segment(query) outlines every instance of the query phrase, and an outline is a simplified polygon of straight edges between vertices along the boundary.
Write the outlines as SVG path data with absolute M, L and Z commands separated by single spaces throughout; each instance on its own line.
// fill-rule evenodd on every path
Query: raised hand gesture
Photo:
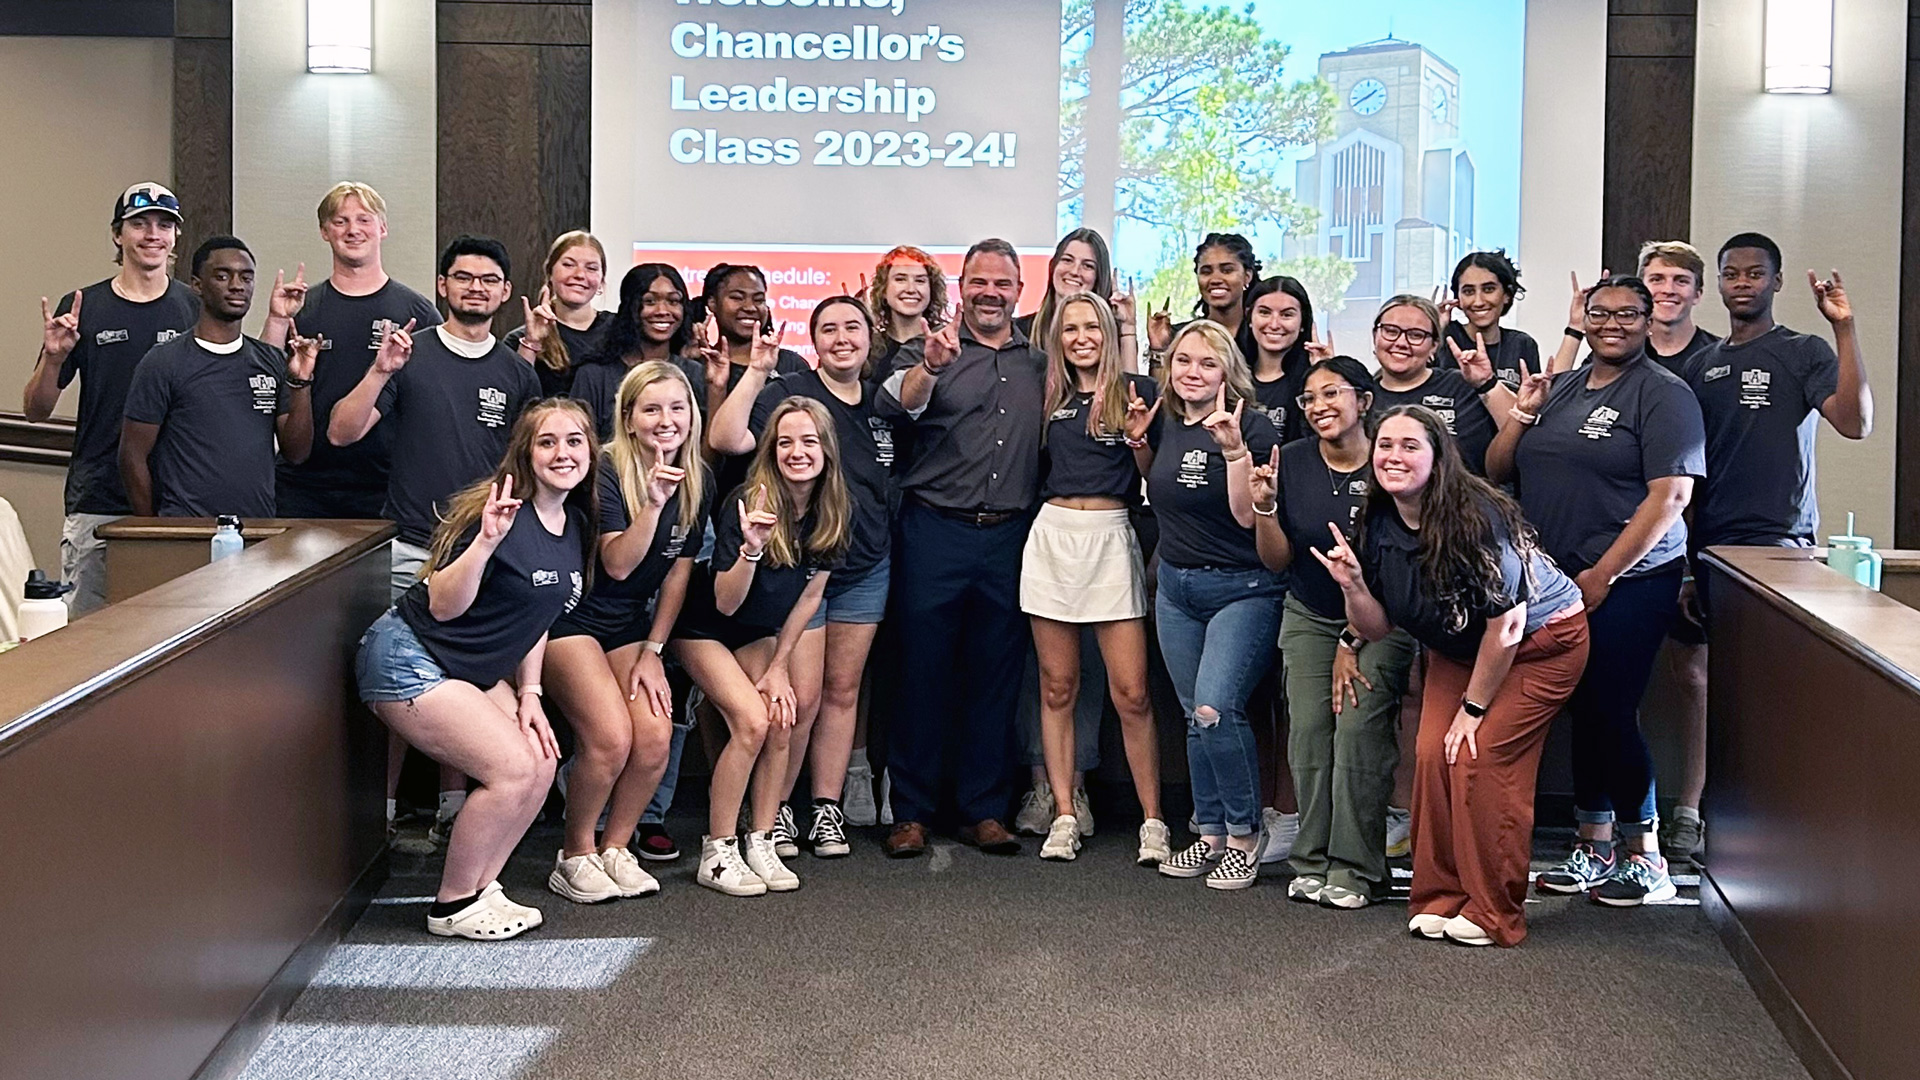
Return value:
M 1553 375 L 1546 370 L 1537 374 L 1530 371 L 1523 354 L 1518 360 L 1521 379 L 1516 396 L 1515 407 L 1523 411 L 1537 415 L 1547 399 Z
M 481 515 L 478 541 L 491 547 L 497 545 L 509 531 L 522 504 L 521 500 L 513 497 L 513 477 L 509 474 L 500 482 L 490 484 L 488 498 Z
M 647 496 L 650 504 L 656 508 L 664 507 L 673 497 L 686 475 L 685 470 L 659 461 L 648 472 Z
M 959 353 L 959 342 L 957 334 L 957 323 L 951 321 L 927 335 L 922 363 L 929 373 L 938 375 L 954 362 Z
M 741 551 L 743 555 L 757 556 L 763 552 L 778 520 L 769 508 L 767 491 L 764 483 L 756 489 L 751 510 L 744 500 L 736 500 L 742 534 Z
M 1148 321 L 1148 340 L 1150 348 L 1157 352 L 1163 351 L 1171 344 L 1174 330 L 1170 314 L 1170 297 L 1165 297 L 1160 310 L 1150 311 Z
M 41 302 L 43 321 L 43 352 L 51 359 L 64 360 L 77 345 L 79 338 L 79 320 L 83 296 L 80 290 L 75 290 L 72 304 L 69 311 L 58 316 L 54 315 L 48 299 L 43 296 Z
M 283 269 L 278 271 L 269 297 L 269 318 L 290 320 L 302 310 L 309 287 L 304 276 L 304 262 L 298 264 L 294 281 L 285 282 Z
M 1128 385 L 1128 399 L 1125 416 L 1125 438 L 1131 442 L 1139 442 L 1145 439 L 1153 424 L 1161 405 L 1161 399 L 1157 397 L 1150 407 L 1139 394 L 1137 389 L 1129 380 Z
M 1323 554 L 1319 549 L 1308 546 L 1314 556 L 1327 570 L 1332 579 L 1345 591 L 1364 588 L 1364 577 L 1357 557 L 1337 525 L 1329 521 L 1329 528 L 1334 542 L 1328 552 Z
M 1567 326 L 1577 329 L 1584 329 L 1587 287 L 1581 285 L 1577 272 L 1570 272 L 1571 294 Z M 1612 275 L 1610 270 L 1603 268 L 1595 283 Z
M 537 305 L 532 303 L 523 294 L 523 343 L 537 352 L 542 348 L 558 322 L 558 317 L 551 308 L 551 288 L 543 285 Z
M 787 338 L 787 325 L 783 322 L 769 322 L 761 326 L 761 331 L 753 340 L 749 357 L 749 367 L 771 377 L 775 373 L 781 350 Z
M 1329 359 L 1336 354 L 1332 330 L 1328 328 L 1325 340 L 1311 339 L 1306 342 L 1304 347 L 1311 361 L 1315 363 Z
M 709 387 L 723 387 L 727 385 L 730 364 L 722 345 L 722 337 L 714 316 L 710 310 L 701 322 L 693 327 L 691 346 L 696 356 L 702 361 Z
M 1464 351 L 1450 334 L 1446 336 L 1446 342 L 1464 379 L 1472 386 L 1478 387 L 1495 378 L 1493 362 L 1485 342 L 1483 332 L 1475 331 L 1476 348 Z
M 1110 304 L 1122 333 L 1135 328 L 1136 312 L 1136 302 L 1131 280 L 1123 291 L 1117 291 L 1109 297 Z
M 1837 326 L 1852 321 L 1853 317 L 1850 302 L 1846 294 L 1840 272 L 1836 269 L 1832 269 L 1830 279 L 1820 280 L 1810 268 L 1808 269 L 1808 280 L 1820 313 L 1833 325 Z M 74 310 L 78 309 L 77 297 Z
M 325 339 L 320 335 L 310 338 L 300 336 L 295 328 L 290 327 L 287 345 L 287 373 L 290 378 L 305 382 L 311 382 L 317 362 L 318 353 L 325 347 Z
M 1444 286 L 1437 285 L 1433 288 L 1431 298 L 1439 314 L 1443 330 L 1447 324 L 1451 322 L 1453 314 L 1459 307 L 1457 299 L 1447 295 Z
M 1279 487 L 1280 448 L 1277 442 L 1271 449 L 1269 457 L 1265 463 L 1255 466 L 1249 473 L 1249 486 L 1253 504 L 1256 508 L 1273 506 L 1277 499 Z
M 410 319 L 404 327 L 395 327 L 390 324 L 374 360 L 374 369 L 385 375 L 391 375 L 403 368 L 410 358 L 413 345 L 411 335 L 417 320 Z
M 1219 388 L 1215 408 L 1201 423 L 1225 456 L 1234 457 L 1234 451 L 1245 449 L 1241 429 L 1241 420 L 1245 405 L 1245 398 L 1237 400 L 1231 412 L 1227 411 L 1225 404 L 1226 387 L 1224 381 Z

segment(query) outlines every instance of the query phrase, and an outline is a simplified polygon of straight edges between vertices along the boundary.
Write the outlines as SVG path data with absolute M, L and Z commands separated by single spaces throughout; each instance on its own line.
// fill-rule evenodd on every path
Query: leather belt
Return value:
M 942 517 L 981 528 L 1001 525 L 1023 516 L 1025 511 L 1017 510 L 956 509 L 938 506 L 921 500 L 915 499 L 924 507 Z

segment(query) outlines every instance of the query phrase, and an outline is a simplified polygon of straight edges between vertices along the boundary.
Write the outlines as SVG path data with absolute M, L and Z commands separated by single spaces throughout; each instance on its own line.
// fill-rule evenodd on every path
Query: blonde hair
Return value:
M 325 226 L 349 197 L 357 198 L 366 209 L 378 216 L 384 221 L 386 217 L 386 203 L 375 189 L 364 183 L 352 181 L 343 181 L 333 186 L 323 197 L 318 206 L 317 217 L 320 225 Z
M 851 503 L 843 472 L 841 455 L 833 422 L 824 405 L 810 397 L 790 396 L 778 404 L 768 418 L 746 476 L 735 497 L 743 500 L 763 485 L 768 493 L 769 509 L 777 517 L 766 547 L 766 557 L 775 568 L 800 565 L 803 554 L 823 563 L 843 554 L 851 541 Z M 806 413 L 814 422 L 825 461 L 814 487 L 810 507 L 815 527 L 803 542 L 795 534 L 798 522 L 777 464 L 779 423 L 794 413 Z
M 580 511 L 585 518 L 582 534 L 583 591 L 591 588 L 598 538 L 598 472 L 600 456 L 594 421 L 580 401 L 554 396 L 529 405 L 514 424 L 503 459 L 491 474 L 458 491 L 450 499 L 430 542 L 429 555 L 418 576 L 422 579 L 456 558 L 455 548 L 464 534 L 479 523 L 494 486 L 512 478 L 511 497 L 525 501 L 534 497 L 535 485 L 532 446 L 544 421 L 553 413 L 563 413 L 575 420 L 588 441 L 588 464 L 586 473 L 566 497 L 567 508 Z M 531 507 L 522 506 L 523 512 L 532 512 Z
M 1172 360 L 1183 340 L 1197 335 L 1221 362 L 1227 391 L 1225 405 L 1230 412 L 1239 400 L 1254 400 L 1251 370 L 1230 331 L 1209 319 L 1199 318 L 1184 325 L 1170 341 L 1165 353 L 1167 360 L 1161 365 L 1160 386 L 1162 399 L 1176 417 L 1187 419 L 1186 404 L 1174 390 L 1172 383 Z
M 602 280 L 604 284 L 608 258 L 601 241 L 585 230 L 571 230 L 558 236 L 550 246 L 543 266 L 542 283 L 543 287 L 549 282 L 553 270 L 561 258 L 571 249 L 582 246 L 591 247 L 599 256 L 602 266 Z M 536 362 L 556 373 L 565 373 L 573 361 L 557 325 L 542 343 Z
M 1087 433 L 1095 438 L 1124 431 L 1128 396 L 1126 378 L 1121 365 L 1117 321 L 1108 302 L 1095 292 L 1080 291 L 1060 299 L 1045 340 L 1045 350 L 1048 361 L 1046 392 L 1046 415 L 1050 416 L 1070 403 L 1077 392 L 1071 366 L 1067 360 L 1062 331 L 1065 313 L 1073 304 L 1082 303 L 1092 306 L 1102 335 L 1102 344 L 1095 372 L 1095 387 L 1087 421 Z
M 677 365 L 663 361 L 646 361 L 630 369 L 618 385 L 612 434 L 604 450 L 619 482 L 629 519 L 638 517 L 644 509 L 651 471 L 658 461 L 648 461 L 654 454 L 628 427 L 628 419 L 642 392 L 661 382 L 673 382 L 686 394 L 688 405 L 688 435 L 672 465 L 683 469 L 686 475 L 679 485 L 678 525 L 689 531 L 696 526 L 708 477 L 697 448 L 703 445 L 701 412 L 689 379 Z
M 1649 241 L 1641 247 L 1638 257 L 1638 272 L 1643 278 L 1647 266 L 1652 260 L 1657 259 L 1692 273 L 1697 285 L 1705 285 L 1705 264 L 1703 255 L 1692 245 L 1683 241 Z

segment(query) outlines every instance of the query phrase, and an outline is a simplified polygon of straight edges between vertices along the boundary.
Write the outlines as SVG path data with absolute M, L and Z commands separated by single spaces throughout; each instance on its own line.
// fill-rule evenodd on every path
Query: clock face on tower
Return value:
M 1363 116 L 1370 116 L 1380 111 L 1387 101 L 1387 89 L 1379 79 L 1367 78 L 1356 84 L 1350 93 L 1349 103 L 1354 112 Z
M 1430 112 L 1435 122 L 1444 123 L 1447 119 L 1449 104 L 1447 92 L 1444 87 L 1436 86 L 1432 88 L 1430 102 Z

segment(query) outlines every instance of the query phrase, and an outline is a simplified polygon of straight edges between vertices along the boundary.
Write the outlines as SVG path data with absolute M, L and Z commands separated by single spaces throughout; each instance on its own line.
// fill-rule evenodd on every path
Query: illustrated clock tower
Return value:
M 1319 72 L 1337 96 L 1333 137 L 1296 165 L 1295 196 L 1321 210 L 1317 232 L 1288 239 L 1286 254 L 1338 255 L 1352 261 L 1357 272 L 1345 295 L 1346 309 L 1332 320 L 1335 333 L 1365 333 L 1380 302 L 1397 293 L 1429 294 L 1434 285 L 1446 283 L 1455 262 L 1474 247 L 1474 164 L 1460 137 L 1458 71 L 1418 43 L 1389 37 L 1320 56 Z

